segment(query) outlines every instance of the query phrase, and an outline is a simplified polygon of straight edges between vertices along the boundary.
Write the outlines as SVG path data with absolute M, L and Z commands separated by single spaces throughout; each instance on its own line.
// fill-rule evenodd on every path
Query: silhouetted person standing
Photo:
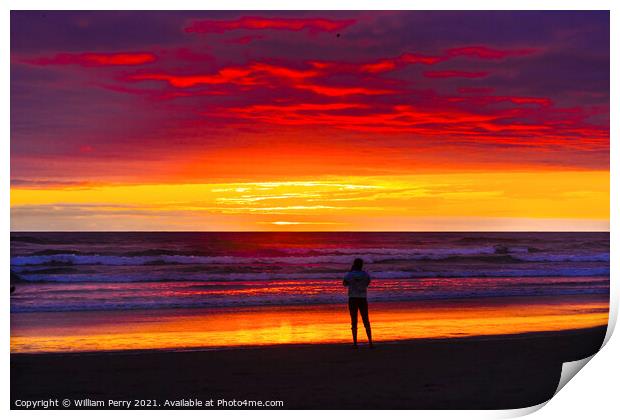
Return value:
M 370 349 L 373 347 L 370 322 L 368 315 L 367 289 L 371 280 L 367 272 L 362 270 L 363 266 L 363 260 L 357 257 L 354 261 L 350 271 L 346 274 L 343 281 L 343 285 L 348 288 L 348 304 L 351 320 L 351 326 L 354 348 L 357 348 L 357 315 L 358 309 L 361 316 L 367 335 Z

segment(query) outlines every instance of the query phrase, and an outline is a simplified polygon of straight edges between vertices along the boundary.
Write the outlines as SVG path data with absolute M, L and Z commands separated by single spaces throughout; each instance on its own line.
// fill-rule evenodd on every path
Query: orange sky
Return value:
M 534 172 L 478 172 L 388 176 L 314 177 L 310 179 L 286 181 L 152 184 L 107 184 L 75 186 L 49 185 L 44 188 L 11 188 L 12 230 L 242 230 L 257 231 L 272 230 L 349 231 L 468 230 L 472 231 L 501 230 L 565 230 L 609 230 L 609 173 L 605 171 L 538 171 Z
M 347 11 L 194 11 L 162 12 L 149 11 L 45 12 L 16 11 L 11 13 L 11 229 L 19 230 L 375 230 L 609 230 L 609 13 L 605 11 L 551 12 L 487 11 L 473 12 Z

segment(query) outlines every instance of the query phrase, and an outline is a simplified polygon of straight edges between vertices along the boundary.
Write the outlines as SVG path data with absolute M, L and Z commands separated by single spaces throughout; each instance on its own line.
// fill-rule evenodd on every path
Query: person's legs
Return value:
M 349 298 L 348 304 L 350 316 L 351 318 L 351 327 L 353 342 L 354 346 L 357 347 L 357 313 L 358 309 L 356 300 L 353 298 Z
M 372 348 L 373 345 L 371 332 L 371 328 L 368 313 L 368 304 L 367 299 L 360 299 L 359 305 L 359 309 L 366 332 L 368 339 L 369 344 Z

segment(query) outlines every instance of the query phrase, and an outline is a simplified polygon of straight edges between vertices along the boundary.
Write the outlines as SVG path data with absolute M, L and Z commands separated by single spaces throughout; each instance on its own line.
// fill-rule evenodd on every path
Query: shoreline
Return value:
M 177 350 L 228 348 L 289 344 L 348 343 L 350 339 L 350 322 L 346 302 L 338 304 L 260 307 L 146 310 L 119 311 L 11 313 L 11 353 L 47 353 L 109 351 Z M 370 302 L 370 317 L 375 339 L 385 342 L 424 338 L 439 339 L 514 334 L 542 331 L 558 331 L 593 327 L 607 324 L 609 305 L 608 297 L 600 295 L 576 296 L 494 298 L 424 301 Z
M 202 311 L 206 312 L 247 311 L 254 311 L 258 309 L 279 309 L 277 308 L 303 310 L 303 308 L 337 306 L 347 305 L 346 289 L 342 288 L 341 301 L 315 302 L 311 301 L 304 303 L 295 302 L 275 304 L 271 303 L 244 305 L 196 306 L 137 308 L 128 308 L 92 309 L 85 310 L 81 309 L 52 310 L 48 311 L 20 311 L 10 312 L 11 315 L 32 314 L 46 314 L 99 313 L 135 313 L 156 311 L 163 312 L 189 312 Z M 479 296 L 439 297 L 432 297 L 402 300 L 396 299 L 374 300 L 371 294 L 373 290 L 369 289 L 368 304 L 379 305 L 417 304 L 427 306 L 435 304 L 481 302 L 487 302 L 501 304 L 501 302 L 571 300 L 582 300 L 586 298 L 592 298 L 598 300 L 609 300 L 609 293 L 593 293 L 589 294 L 577 293 L 556 294 L 552 293 L 544 294 L 523 294 L 507 295 L 503 294 Z M 599 277 L 607 280 L 610 276 L 585 276 L 589 278 Z M 391 281 L 399 279 L 379 279 L 379 281 Z M 25 284 L 44 284 L 44 282 L 30 283 L 26 282 Z M 46 284 L 58 284 L 53 281 Z M 467 279 L 471 277 L 463 277 L 459 279 Z M 499 279 L 508 277 L 495 277 Z
M 339 342 L 329 343 L 291 343 L 256 345 L 178 348 L 159 348 L 112 350 L 81 351 L 65 352 L 10 352 L 11 357 L 34 357 L 57 356 L 69 357 L 76 356 L 95 356 L 103 354 L 110 355 L 134 355 L 167 353 L 171 354 L 184 353 L 216 352 L 234 350 L 253 350 L 258 349 L 265 350 L 281 348 L 294 349 L 314 348 L 324 346 L 328 347 L 337 346 L 348 346 L 349 343 Z M 430 344 L 438 342 L 447 343 L 451 342 L 509 340 L 526 340 L 532 338 L 542 338 L 562 336 L 569 336 L 597 332 L 602 329 L 607 330 L 608 325 L 601 325 L 593 327 L 558 330 L 535 331 L 511 334 L 495 334 L 437 338 L 414 338 L 395 340 L 375 341 L 375 345 L 390 346 L 404 344 Z M 366 340 L 362 325 L 359 325 L 358 337 L 361 347 L 365 347 Z
M 375 349 L 369 350 L 361 339 L 360 349 L 354 350 L 347 344 L 291 344 L 209 350 L 169 351 L 165 350 L 37 354 L 11 354 L 11 404 L 14 409 L 16 399 L 80 398 L 121 399 L 218 399 L 283 400 L 285 409 L 310 408 L 460 409 L 520 408 L 541 403 L 552 397 L 559 381 L 562 363 L 587 357 L 598 351 L 605 335 L 606 327 L 518 334 L 438 339 L 424 339 L 378 342 Z

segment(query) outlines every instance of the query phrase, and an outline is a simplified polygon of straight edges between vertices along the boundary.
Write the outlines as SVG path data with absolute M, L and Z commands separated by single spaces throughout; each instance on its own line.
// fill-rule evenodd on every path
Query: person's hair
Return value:
M 361 271 L 363 267 L 363 260 L 360 258 L 356 258 L 353 262 L 351 269 L 351 271 Z

